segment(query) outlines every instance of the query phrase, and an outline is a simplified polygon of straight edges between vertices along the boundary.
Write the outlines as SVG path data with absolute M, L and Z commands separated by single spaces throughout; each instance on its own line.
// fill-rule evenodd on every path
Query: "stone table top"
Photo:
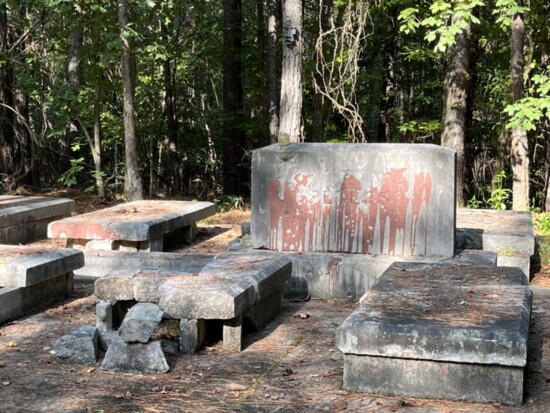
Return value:
M 161 237 L 165 234 L 179 228 L 188 226 L 215 213 L 215 205 L 210 202 L 174 201 L 136 201 L 52 222 L 48 227 L 48 238 L 69 238 L 74 239 L 144 241 Z
M 71 272 L 84 266 L 84 256 L 83 252 L 75 249 L 63 248 L 47 248 L 7 245 L 0 245 L 0 286 L 5 287 L 25 287 Z
M 113 272 L 95 281 L 95 293 L 100 299 L 112 301 L 121 300 L 135 300 L 139 302 L 157 302 L 169 317 L 183 319 L 215 319 L 226 320 L 236 317 L 253 304 L 277 289 L 290 277 L 292 269 L 291 261 L 287 258 L 281 257 L 258 256 L 250 252 L 250 254 L 234 254 L 217 256 L 198 273 L 189 273 L 173 271 L 143 270 L 122 270 Z

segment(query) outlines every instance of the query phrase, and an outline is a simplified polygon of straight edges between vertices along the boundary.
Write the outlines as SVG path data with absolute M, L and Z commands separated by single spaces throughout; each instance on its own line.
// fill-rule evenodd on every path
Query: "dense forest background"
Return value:
M 123 193 L 129 200 L 144 197 L 188 197 L 211 200 L 230 196 L 236 203 L 249 195 L 251 150 L 276 142 L 405 142 L 441 144 L 458 150 L 458 204 L 478 207 L 550 210 L 550 157 L 549 4 L 547 0 L 385 0 L 114 0 L 0 0 L 0 193 L 12 193 L 21 187 L 35 189 L 74 185 L 107 197 Z

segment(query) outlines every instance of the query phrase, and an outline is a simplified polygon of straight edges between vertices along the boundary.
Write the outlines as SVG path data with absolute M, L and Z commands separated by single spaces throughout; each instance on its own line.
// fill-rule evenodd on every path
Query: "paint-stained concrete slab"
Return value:
M 67 239 L 76 245 L 81 244 L 93 249 L 121 249 L 159 251 L 163 249 L 163 237 L 176 232 L 181 236 L 181 241 L 190 240 L 195 222 L 215 214 L 215 205 L 210 202 L 170 201 L 136 201 L 76 216 L 53 222 L 48 227 L 48 238 Z
M 326 144 L 304 143 L 282 147 L 274 145 L 254 151 L 252 163 L 252 207 L 251 238 L 253 247 L 280 251 L 303 252 L 340 252 L 379 255 L 406 256 L 453 256 L 455 248 L 455 151 L 434 145 L 390 144 Z

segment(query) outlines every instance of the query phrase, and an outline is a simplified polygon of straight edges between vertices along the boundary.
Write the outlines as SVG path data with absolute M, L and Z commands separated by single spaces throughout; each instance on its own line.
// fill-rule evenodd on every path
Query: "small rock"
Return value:
M 146 344 L 138 343 L 127 343 L 120 337 L 115 337 L 108 349 L 102 364 L 103 369 L 111 371 L 137 373 L 158 374 L 167 372 L 169 368 L 161 347 L 161 343 L 157 341 L 153 341 Z
M 97 362 L 99 353 L 99 332 L 96 326 L 82 326 L 57 340 L 52 351 L 50 353 L 55 355 L 70 362 L 80 364 L 92 364 Z

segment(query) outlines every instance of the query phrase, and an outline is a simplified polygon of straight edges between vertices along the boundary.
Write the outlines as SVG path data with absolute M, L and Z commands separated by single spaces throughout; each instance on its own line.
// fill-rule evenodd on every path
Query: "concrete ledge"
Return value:
M 25 287 L 39 283 L 66 273 L 72 272 L 84 265 L 84 256 L 82 252 L 77 250 L 60 248 L 54 249 L 22 246 L 0 245 L 0 286 L 9 287 Z
M 58 276 L 30 286 L 17 288 L 9 287 L 0 288 L 0 324 L 16 319 L 43 306 L 50 304 L 72 294 L 73 292 L 73 273 L 63 274 Z
M 523 387 L 524 371 L 523 367 L 505 366 L 493 366 L 478 364 L 465 364 L 446 362 L 436 362 L 429 360 L 417 360 L 356 355 L 350 354 L 345 356 L 344 367 L 344 386 L 346 390 L 357 392 L 425 398 L 446 399 L 487 403 L 502 403 L 512 405 L 521 405 L 523 400 Z

